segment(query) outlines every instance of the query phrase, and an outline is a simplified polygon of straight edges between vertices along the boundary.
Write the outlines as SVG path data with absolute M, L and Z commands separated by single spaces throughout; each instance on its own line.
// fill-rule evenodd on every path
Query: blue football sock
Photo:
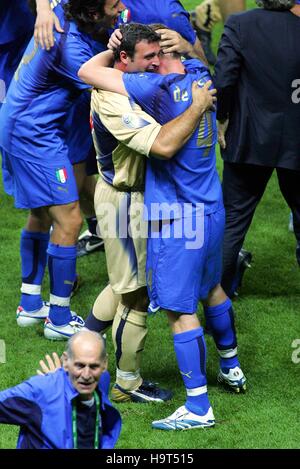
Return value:
M 48 250 L 48 263 L 50 279 L 50 308 L 49 317 L 52 323 L 56 325 L 61 325 L 69 323 L 71 321 L 72 317 L 70 309 L 70 297 L 73 285 L 76 275 L 76 246 L 65 247 L 49 243 Z
M 47 248 L 49 240 L 49 233 L 31 232 L 27 231 L 24 229 L 21 234 L 20 246 L 20 250 L 22 270 L 22 281 L 20 305 L 27 311 L 32 311 L 40 309 L 42 307 L 43 303 L 41 295 L 41 287 L 47 261 Z
M 187 400 L 185 404 L 188 410 L 199 415 L 205 415 L 210 407 L 207 391 L 206 366 L 206 346 L 203 334 L 203 330 L 200 326 L 199 328 L 173 335 L 174 345 L 178 365 L 187 393 Z
M 233 368 L 237 366 L 240 366 L 237 355 L 237 344 L 236 333 L 234 323 L 234 314 L 231 301 L 228 298 L 226 301 L 218 305 L 204 308 L 207 326 L 211 330 L 220 358 L 220 367 L 223 369 Z
M 105 321 L 100 320 L 98 319 L 94 316 L 92 311 L 91 310 L 88 316 L 85 321 L 85 327 L 88 329 L 99 333 L 104 331 L 113 324 L 113 320 Z

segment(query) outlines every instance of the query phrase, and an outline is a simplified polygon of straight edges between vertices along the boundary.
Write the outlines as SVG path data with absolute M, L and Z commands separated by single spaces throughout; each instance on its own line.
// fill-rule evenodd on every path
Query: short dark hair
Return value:
M 120 52 L 125 51 L 130 58 L 133 58 L 134 56 L 136 44 L 144 40 L 149 43 L 159 42 L 160 38 L 158 34 L 156 34 L 150 26 L 138 23 L 131 23 L 120 26 L 120 30 L 122 34 L 122 39 L 120 44 L 114 51 L 114 57 L 116 61 L 120 61 Z
M 290 10 L 295 4 L 295 0 L 256 0 L 256 2 L 258 6 L 268 10 L 280 10 Z
M 67 20 L 73 21 L 77 24 L 80 29 L 87 33 L 93 33 L 95 30 L 95 26 L 99 25 L 100 21 L 99 18 L 95 20 L 94 15 L 97 14 L 102 18 L 105 16 L 104 9 L 105 4 L 107 0 L 69 0 L 64 6 L 65 16 Z

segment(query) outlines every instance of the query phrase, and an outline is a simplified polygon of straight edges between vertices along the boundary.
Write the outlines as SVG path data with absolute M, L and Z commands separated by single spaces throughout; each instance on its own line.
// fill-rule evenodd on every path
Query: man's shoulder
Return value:
M 100 115 L 109 111 L 118 110 L 120 111 L 126 109 L 132 109 L 132 105 L 128 97 L 117 93 L 98 89 L 94 89 L 92 92 L 91 106 L 92 112 L 96 112 Z

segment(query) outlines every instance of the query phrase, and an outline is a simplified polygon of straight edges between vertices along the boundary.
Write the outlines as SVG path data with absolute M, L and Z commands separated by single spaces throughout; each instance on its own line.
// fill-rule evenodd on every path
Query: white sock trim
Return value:
M 218 349 L 219 356 L 222 358 L 231 358 L 237 355 L 237 347 L 233 348 L 235 349 L 219 350 Z
M 207 393 L 207 387 L 205 384 L 205 386 L 189 389 L 186 388 L 187 396 L 191 396 L 189 397 L 201 395 Z
M 117 368 L 116 373 L 116 377 L 127 381 L 135 380 L 139 378 L 140 378 L 140 372 L 139 368 L 136 372 L 129 372 L 123 371 Z
M 61 297 L 51 294 L 50 295 L 50 304 L 53 305 L 64 307 L 69 307 L 70 305 L 70 297 Z
M 22 293 L 34 295 L 40 295 L 41 293 L 41 285 L 37 285 L 33 284 L 22 283 L 21 290 L 20 288 L 21 292 Z

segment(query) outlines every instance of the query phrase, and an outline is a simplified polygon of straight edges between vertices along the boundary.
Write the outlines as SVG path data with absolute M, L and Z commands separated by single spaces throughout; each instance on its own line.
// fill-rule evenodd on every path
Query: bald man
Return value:
M 119 413 L 111 404 L 108 399 L 109 377 L 107 370 L 107 357 L 103 338 L 95 332 L 84 330 L 73 335 L 69 340 L 67 349 L 64 353 L 64 368 L 60 368 L 43 376 L 35 376 L 14 387 L 0 392 L 0 422 L 21 426 L 17 445 L 18 449 L 110 449 L 115 446 L 121 429 L 121 419 Z

